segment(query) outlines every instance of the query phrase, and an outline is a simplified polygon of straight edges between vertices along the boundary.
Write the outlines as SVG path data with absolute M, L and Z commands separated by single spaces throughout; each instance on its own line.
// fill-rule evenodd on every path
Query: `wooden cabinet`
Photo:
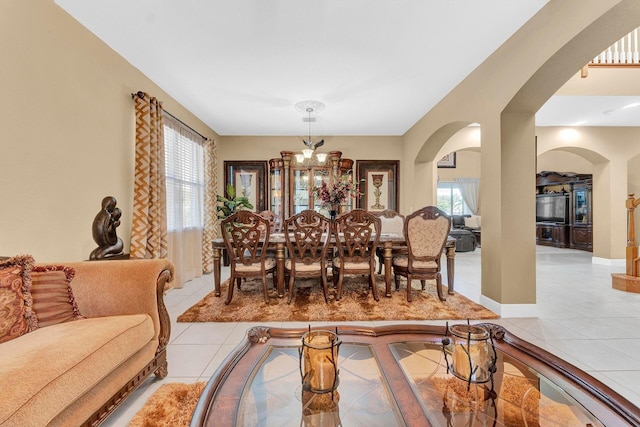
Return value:
M 313 194 L 313 188 L 320 186 L 323 180 L 331 186 L 336 177 L 352 174 L 353 160 L 349 159 L 343 159 L 340 151 L 330 151 L 324 163 L 320 164 L 310 160 L 305 160 L 301 163 L 297 160 L 294 152 L 282 150 L 280 159 L 271 159 L 269 163 L 271 203 L 270 209 L 283 218 L 299 213 L 307 209 L 312 209 L 322 213 L 330 214 L 324 211 L 322 204 Z M 349 197 L 343 209 L 350 210 L 353 200 Z
M 567 224 L 543 223 L 537 223 L 536 230 L 536 244 L 564 248 L 568 248 L 570 245 L 570 226 Z
M 591 179 L 587 181 L 579 182 L 573 184 L 572 193 L 571 220 L 571 233 L 570 248 L 593 251 L 592 238 L 592 186 Z
M 588 174 L 562 173 L 556 172 L 542 172 L 537 175 L 536 226 L 536 244 L 593 251 L 592 239 L 592 175 Z

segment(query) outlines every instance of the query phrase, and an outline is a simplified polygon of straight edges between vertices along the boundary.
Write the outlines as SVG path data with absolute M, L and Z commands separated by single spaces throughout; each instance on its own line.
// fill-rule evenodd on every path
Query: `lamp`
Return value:
M 496 370 L 497 357 L 491 331 L 480 325 L 470 325 L 468 320 L 466 325 L 446 325 L 446 333 L 442 340 L 442 345 L 448 372 L 467 383 L 469 388 L 471 383 L 485 383 L 491 381 L 491 392 L 493 392 L 493 375 Z M 451 363 L 448 362 L 451 357 Z
M 314 143 L 311 138 L 311 123 L 316 120 L 310 116 L 312 112 L 318 113 L 324 110 L 325 104 L 318 101 L 307 100 L 305 101 L 301 101 L 295 104 L 296 111 L 301 112 L 305 112 L 308 114 L 308 118 L 303 118 L 303 120 L 308 122 L 309 129 L 308 140 L 303 140 L 304 145 L 305 143 L 306 148 L 302 150 L 302 154 L 296 154 L 295 156 L 298 163 L 307 163 L 307 165 L 311 165 L 312 160 L 313 161 L 322 166 L 325 162 L 327 157 L 327 153 L 315 153 L 316 150 L 324 144 L 324 139 Z M 315 160 L 314 157 L 314 152 L 315 154 Z

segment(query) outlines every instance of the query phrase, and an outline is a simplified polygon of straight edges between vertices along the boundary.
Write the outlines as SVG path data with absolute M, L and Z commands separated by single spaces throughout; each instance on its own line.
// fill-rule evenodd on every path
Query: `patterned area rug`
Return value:
M 419 281 L 413 281 L 413 301 L 409 303 L 406 299 L 405 281 L 401 282 L 400 290 L 392 293 L 392 298 L 384 297 L 384 281 L 381 275 L 377 279 L 380 301 L 376 302 L 368 289 L 366 277 L 347 277 L 343 285 L 343 295 L 340 301 L 335 301 L 335 291 L 329 282 L 329 302 L 325 303 L 319 279 L 297 280 L 295 287 L 294 298 L 291 304 L 287 304 L 287 298 L 278 298 L 272 284 L 271 277 L 268 278 L 269 296 L 268 302 L 264 301 L 261 282 L 253 279 L 243 282 L 241 290 L 236 289 L 231 303 L 226 307 L 224 303 L 227 294 L 228 280 L 221 285 L 222 297 L 215 297 L 213 291 L 178 317 L 177 322 L 244 322 L 277 321 L 363 321 L 386 320 L 437 320 L 460 319 L 496 319 L 498 315 L 459 294 L 449 295 L 444 303 L 439 300 L 435 288 L 435 281 L 427 284 L 426 289 L 422 292 Z
M 136 414 L 128 426 L 133 427 L 188 427 L 199 398 L 206 384 L 205 382 L 198 382 L 189 384 L 183 383 L 170 383 L 162 385 L 147 401 L 141 409 Z

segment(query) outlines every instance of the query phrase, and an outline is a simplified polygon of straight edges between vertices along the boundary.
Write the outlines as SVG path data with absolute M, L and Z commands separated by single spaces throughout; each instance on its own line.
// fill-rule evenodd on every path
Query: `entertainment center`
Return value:
M 536 243 L 542 245 L 593 251 L 592 236 L 592 175 L 543 171 L 537 174 L 536 191 Z

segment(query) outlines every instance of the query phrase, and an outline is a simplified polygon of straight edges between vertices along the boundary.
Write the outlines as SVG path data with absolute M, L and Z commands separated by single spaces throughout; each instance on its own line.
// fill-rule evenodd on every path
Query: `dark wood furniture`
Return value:
M 560 224 L 541 222 L 536 223 L 536 243 L 540 245 L 551 246 L 563 248 L 567 248 L 570 247 L 570 226 L 567 224 Z
M 372 213 L 380 218 L 381 222 L 381 234 L 390 233 L 396 233 L 398 234 L 403 233 L 404 223 L 404 215 L 399 214 L 397 211 L 388 209 L 383 211 L 372 211 Z M 384 266 L 384 251 L 383 247 L 379 246 L 376 249 L 376 254 L 379 263 L 378 274 L 381 274 Z M 399 248 L 394 251 L 394 255 L 402 254 L 406 254 L 406 248 Z
M 570 238 L 570 247 L 574 249 L 579 249 L 589 251 L 593 251 L 592 223 L 592 182 L 590 178 L 577 182 L 573 183 L 572 196 L 572 202 L 570 212 L 571 217 Z
M 290 231 L 284 234 L 289 257 L 285 262 L 284 268 L 285 272 L 285 282 L 288 277 L 289 295 L 287 303 L 291 303 L 293 297 L 295 280 L 301 278 L 316 277 L 320 278 L 325 301 L 328 302 L 327 254 L 329 239 L 325 238 L 330 232 L 330 221 L 324 216 L 312 210 L 306 210 L 285 220 L 285 229 Z
M 267 250 L 262 250 L 263 246 L 268 248 L 270 232 L 270 222 L 262 216 L 249 211 L 241 210 L 221 221 L 221 229 L 225 245 L 230 262 L 230 283 L 225 304 L 229 304 L 232 300 L 235 281 L 240 291 L 243 278 L 254 277 L 260 277 L 262 281 L 264 300 L 268 301 L 266 278 L 267 273 L 275 273 L 276 267 L 275 259 L 267 256 Z
M 467 385 L 448 373 L 441 349 L 441 341 L 446 327 L 440 326 L 406 324 L 374 328 L 345 325 L 323 328 L 337 332 L 343 342 L 339 352 L 339 398 L 328 416 L 344 425 L 425 426 L 470 425 L 525 425 L 525 419 L 532 425 L 558 425 L 607 426 L 640 425 L 640 410 L 606 385 L 570 364 L 543 350 L 514 336 L 500 326 L 485 323 L 492 331 L 498 357 L 494 385 L 495 395 L 488 394 L 482 385 L 472 385 L 468 392 Z M 288 329 L 257 327 L 249 330 L 247 336 L 219 367 L 204 389 L 191 421 L 191 427 L 207 426 L 268 425 L 303 425 L 305 415 L 298 358 L 301 337 L 308 329 Z
M 412 213 L 406 217 L 403 231 L 407 244 L 407 255 L 394 258 L 392 262 L 396 288 L 399 289 L 399 276 L 406 277 L 407 295 L 407 301 L 412 302 L 412 293 L 411 284 L 413 279 L 420 280 L 423 291 L 427 280 L 435 279 L 438 297 L 443 302 L 447 298 L 442 294 L 441 263 L 441 257 L 450 231 L 451 223 L 450 217 L 435 206 L 426 206 Z
M 394 248 L 407 248 L 403 234 L 380 234 L 379 244 L 383 247 L 384 270 L 386 297 L 391 297 L 392 268 L 391 266 Z M 284 297 L 285 287 L 284 274 L 285 252 L 286 247 L 284 234 L 280 233 L 272 233 L 268 245 L 275 248 L 276 252 L 276 284 L 277 292 L 279 297 Z M 216 238 L 212 242 L 213 254 L 214 292 L 218 298 L 221 294 L 221 271 L 222 251 L 226 248 L 222 238 Z M 455 246 L 456 240 L 453 238 L 448 238 L 445 247 L 445 253 L 447 261 L 447 271 L 448 291 L 449 295 L 454 293 L 455 259 Z
M 554 206 L 555 214 L 551 215 L 547 218 L 541 217 L 537 211 L 536 235 L 536 243 L 542 245 L 593 251 L 592 236 L 592 175 L 560 172 L 549 172 L 545 171 L 537 174 L 536 190 L 537 206 L 544 203 Z
M 337 287 L 336 300 L 340 300 L 342 295 L 343 279 L 344 275 L 360 275 L 367 278 L 375 301 L 379 300 L 375 278 L 375 256 L 381 232 L 381 219 L 372 213 L 362 209 L 355 209 L 338 216 L 333 223 L 335 235 L 343 236 L 335 239 L 336 254 L 332 262 L 332 272 L 333 284 Z
M 327 152 L 327 158 L 323 164 L 318 164 L 313 160 L 304 160 L 301 164 L 296 160 L 296 153 L 289 151 L 282 151 L 280 160 L 279 158 L 269 160 L 270 188 L 270 209 L 283 219 L 308 209 L 316 210 L 320 208 L 322 203 L 316 199 L 311 190 L 314 186 L 319 186 L 323 180 L 332 185 L 335 178 L 346 174 L 353 169 L 353 160 L 342 158 L 342 152 L 338 151 Z M 347 202 L 347 209 L 351 208 L 352 199 L 348 198 Z

